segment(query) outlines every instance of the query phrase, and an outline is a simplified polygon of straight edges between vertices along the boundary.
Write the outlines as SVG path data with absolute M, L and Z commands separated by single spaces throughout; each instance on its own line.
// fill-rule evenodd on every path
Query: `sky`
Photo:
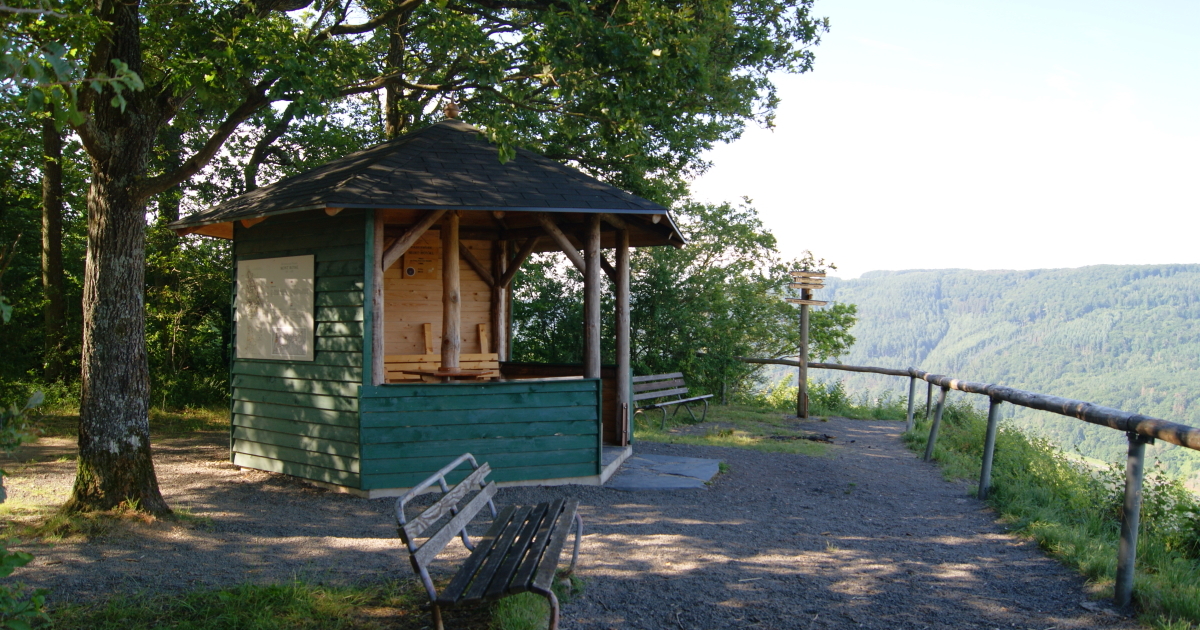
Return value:
M 706 156 L 713 166 L 693 182 L 693 197 L 710 203 L 750 198 L 787 257 L 798 257 L 806 248 L 838 265 L 837 277 L 852 278 L 871 270 L 954 268 L 1015 269 L 1075 267 L 1097 264 L 1200 263 L 1200 0 L 1127 2 L 1057 0 L 989 2 L 970 0 L 817 0 L 814 14 L 831 18 L 811 73 L 775 77 L 782 101 L 773 131 L 752 125 L 738 141 L 715 148 Z

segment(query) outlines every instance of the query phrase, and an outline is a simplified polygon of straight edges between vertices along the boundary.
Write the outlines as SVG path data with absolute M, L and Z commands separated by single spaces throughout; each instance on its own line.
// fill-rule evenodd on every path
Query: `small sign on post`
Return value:
M 798 359 L 799 365 L 798 372 L 797 417 L 803 419 L 808 418 L 807 374 L 809 338 L 809 306 L 825 306 L 829 302 L 813 300 L 812 290 L 824 288 L 825 272 L 801 270 L 791 272 L 792 280 L 788 288 L 801 290 L 801 298 L 786 298 L 787 302 L 800 305 L 801 323 L 801 339 Z

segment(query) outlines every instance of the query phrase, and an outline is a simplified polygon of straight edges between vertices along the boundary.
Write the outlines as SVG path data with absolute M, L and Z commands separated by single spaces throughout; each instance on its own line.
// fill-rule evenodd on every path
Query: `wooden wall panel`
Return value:
M 361 400 L 361 469 L 363 489 L 409 488 L 457 456 L 469 451 L 480 461 L 488 461 L 495 472 L 489 477 L 498 481 L 546 479 L 599 475 L 600 469 L 600 380 L 493 382 L 450 385 L 433 384 L 389 385 L 366 389 Z
M 358 391 L 362 381 L 362 350 L 365 220 L 363 211 L 347 210 L 332 218 L 319 211 L 272 217 L 249 228 L 235 225 L 234 250 L 237 260 L 302 255 L 315 255 L 315 358 L 310 362 L 234 359 L 231 369 L 231 429 L 232 459 L 234 464 L 357 488 L 360 482 Z
M 439 272 L 437 278 L 425 279 L 405 278 L 402 273 L 403 259 L 384 272 L 384 288 L 385 355 L 406 354 L 426 354 L 423 324 L 432 324 L 433 353 L 439 353 L 442 328 L 442 282 L 440 278 L 441 253 L 434 257 Z M 494 351 L 481 349 L 478 328 L 479 324 L 490 325 L 490 288 L 466 261 L 460 262 L 461 284 L 462 354 L 476 354 Z M 461 241 L 490 272 L 491 269 L 491 241 Z M 433 246 L 440 252 L 440 233 L 432 229 L 418 241 L 418 245 Z

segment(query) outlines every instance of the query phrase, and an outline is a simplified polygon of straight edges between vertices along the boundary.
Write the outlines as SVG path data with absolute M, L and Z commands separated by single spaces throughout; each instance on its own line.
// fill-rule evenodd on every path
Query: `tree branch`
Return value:
M 340 35 L 360 34 L 370 32 L 391 21 L 404 12 L 414 10 L 424 2 L 424 0 L 402 0 L 398 5 L 368 21 L 360 24 L 342 25 L 334 25 L 317 35 L 316 39 L 321 40 Z
M 270 152 L 271 145 L 284 134 L 294 117 L 297 106 L 297 101 L 292 101 L 284 111 L 281 119 L 274 125 L 268 128 L 264 135 L 256 145 L 243 173 L 244 177 L 245 193 L 258 188 L 256 179 L 259 167 L 268 156 Z
M 232 112 L 227 117 L 213 133 L 202 148 L 175 171 L 151 178 L 142 183 L 138 192 L 142 197 L 149 197 L 164 191 L 188 179 L 204 168 L 239 125 L 271 101 L 265 93 L 276 82 L 277 78 L 263 79 L 238 107 Z

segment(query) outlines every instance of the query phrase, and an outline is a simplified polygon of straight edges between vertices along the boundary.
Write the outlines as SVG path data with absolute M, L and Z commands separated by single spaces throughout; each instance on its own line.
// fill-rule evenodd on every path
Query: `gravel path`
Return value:
M 731 469 L 703 490 L 628 492 L 595 487 L 515 488 L 500 490 L 499 502 L 534 503 L 565 495 L 580 498 L 586 527 L 579 573 L 588 581 L 585 594 L 564 606 L 564 629 L 871 628 L 1139 628 L 1133 620 L 1092 610 L 1081 579 L 1041 553 L 1034 544 L 1006 534 L 987 507 L 967 495 L 965 485 L 943 481 L 935 466 L 924 464 L 900 444 L 897 423 L 837 419 L 811 427 L 838 437 L 829 457 L 761 453 L 738 449 L 640 443 L 637 452 L 721 459 Z M 164 442 L 155 446 L 159 478 L 169 502 L 203 518 L 194 522 L 135 523 L 93 541 L 26 546 L 36 557 L 37 572 L 18 571 L 17 578 L 52 589 L 52 602 L 86 601 L 117 591 L 170 591 L 247 581 L 278 581 L 296 578 L 329 582 L 355 582 L 412 576 L 395 536 L 390 500 L 369 501 L 319 489 L 283 476 L 237 469 L 228 464 L 223 435 Z M 51 503 L 65 499 L 75 465 L 57 461 L 52 441 L 17 456 L 51 461 L 4 467 L 11 472 L 10 497 L 18 503 Z

